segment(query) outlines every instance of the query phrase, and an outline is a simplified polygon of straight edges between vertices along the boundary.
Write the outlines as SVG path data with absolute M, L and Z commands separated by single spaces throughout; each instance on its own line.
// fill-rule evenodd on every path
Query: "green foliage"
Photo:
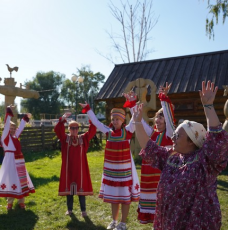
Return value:
M 63 82 L 63 85 L 61 91 L 61 99 L 64 104 L 64 105 L 68 106 L 77 110 L 76 113 L 81 113 L 81 107 L 77 105 L 79 104 L 77 103 L 83 103 L 86 101 L 89 103 L 92 108 L 94 108 L 94 100 L 99 91 L 99 90 L 101 86 L 104 82 L 105 76 L 99 72 L 95 73 L 92 72 L 88 66 L 85 66 L 80 69 L 79 68 L 77 72 L 75 75 L 79 76 L 83 78 L 83 82 L 77 82 L 79 81 L 74 82 L 68 79 Z
M 1 102 L 0 107 L 0 128 L 4 127 L 4 120 L 6 111 L 5 104 L 4 102 Z M 18 110 L 16 106 L 15 109 L 18 115 Z M 18 122 L 17 124 L 19 124 Z
M 99 113 L 103 114 L 105 117 L 106 111 L 106 102 L 101 101 L 96 104 L 95 105 L 95 109 L 94 107 L 96 114 Z M 105 120 L 101 120 L 102 123 L 106 124 L 106 121 Z
M 211 40 L 211 37 L 215 38 L 214 37 L 214 29 L 215 21 L 217 25 L 218 23 L 218 19 L 220 15 L 221 14 L 222 14 L 223 22 L 224 25 L 226 18 L 228 15 L 228 0 L 216 0 L 216 3 L 214 4 L 210 4 L 210 0 L 208 0 L 208 4 L 209 14 L 212 16 L 211 19 L 206 18 L 206 30 L 207 34 Z
M 5 110 L 5 104 L 3 101 L 0 105 L 0 127 L 3 127 L 4 125 Z
M 103 167 L 104 155 L 104 148 L 105 142 L 103 142 L 103 149 L 100 151 L 89 151 L 87 155 L 93 187 L 94 195 L 86 198 L 88 218 L 82 219 L 77 196 L 74 200 L 74 208 L 72 217 L 65 216 L 66 206 L 66 197 L 62 196 L 58 196 L 58 190 L 61 161 L 61 156 L 60 151 L 28 152 L 24 154 L 26 162 L 26 166 L 37 192 L 25 198 L 26 210 L 20 210 L 15 200 L 13 210 L 7 214 L 6 205 L 6 199 L 2 198 L 0 200 L 0 230 L 7 230 L 11 229 L 20 230 L 61 230 L 105 230 L 111 219 L 111 208 L 110 204 L 105 203 L 100 199 L 98 197 L 100 186 Z M 222 221 L 223 225 L 221 230 L 228 230 L 228 215 L 227 211 L 228 195 L 228 168 L 218 177 L 218 194 L 221 205 L 222 215 L 223 216 Z M 137 216 L 137 203 L 133 202 L 131 205 L 130 211 L 127 222 L 128 229 L 137 230 L 147 230 L 152 228 L 152 224 L 143 225 L 138 223 Z M 140 167 L 137 165 L 137 171 L 140 178 Z
M 5 104 L 3 101 L 0 105 L 0 116 L 2 119 L 5 115 Z
M 62 83 L 65 77 L 65 75 L 51 71 L 46 73 L 42 72 L 38 72 L 35 77 L 30 81 L 26 81 L 28 82 L 24 83 L 30 87 L 30 89 L 38 91 L 40 93 L 40 97 L 37 99 L 30 98 L 28 99 L 22 100 L 21 105 L 23 109 L 24 112 L 25 110 L 33 114 L 34 119 L 40 119 L 40 115 L 41 113 L 52 114 L 59 114 L 62 105 L 60 100 L 57 99 L 59 99 Z

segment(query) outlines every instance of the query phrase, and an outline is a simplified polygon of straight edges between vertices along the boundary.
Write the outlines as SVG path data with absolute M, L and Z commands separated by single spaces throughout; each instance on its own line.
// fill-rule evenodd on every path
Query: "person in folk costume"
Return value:
M 87 103 L 85 104 L 80 104 L 83 108 L 82 112 L 88 114 L 93 124 L 102 132 L 107 135 L 107 140 L 105 150 L 104 163 L 104 167 L 102 177 L 101 187 L 99 193 L 99 198 L 103 199 L 104 202 L 111 203 L 112 216 L 113 220 L 108 226 L 107 229 L 124 230 L 126 229 L 126 222 L 131 202 L 138 202 L 139 198 L 139 193 L 140 189 L 139 182 L 135 166 L 130 150 L 130 141 L 135 128 L 131 121 L 125 127 L 123 124 L 125 120 L 125 111 L 120 108 L 113 108 L 111 111 L 111 123 L 109 127 L 100 122 L 99 121 Z M 122 213 L 121 221 L 118 225 L 117 223 L 120 204 Z
M 65 128 L 66 118 L 72 114 L 70 113 L 66 113 L 61 117 L 60 116 L 59 121 L 55 126 L 54 130 L 61 143 L 62 162 L 59 187 L 59 196 L 67 196 L 67 208 L 66 215 L 71 215 L 73 208 L 73 196 L 78 195 L 82 216 L 85 217 L 87 216 L 86 209 L 86 200 L 85 196 L 89 195 L 93 195 L 93 191 L 87 158 L 87 153 L 89 146 L 89 142 L 93 137 L 96 133 L 96 127 L 91 123 L 88 131 L 80 135 L 78 134 L 79 128 L 79 123 L 75 121 L 69 122 L 68 130 L 71 133 L 67 134 L 65 132 Z
M 21 151 L 21 147 L 20 142 L 18 139 L 23 130 L 25 126 L 26 122 L 29 122 L 29 118 L 31 118 L 31 114 L 27 113 L 22 119 L 18 128 L 16 130 L 16 124 L 10 121 L 13 116 L 12 108 L 14 107 L 11 105 L 7 107 L 5 118 L 5 122 L 4 129 L 2 135 L 1 140 L 5 155 L 2 164 L 0 171 L 0 197 L 7 197 L 7 209 L 12 211 L 13 201 L 17 197 L 20 208 L 25 209 L 25 203 L 24 205 L 25 196 L 27 196 L 31 193 L 35 193 L 35 189 L 27 171 L 25 166 L 25 162 L 23 154 Z
M 136 127 L 136 136 L 142 149 L 140 155 L 153 166 L 161 169 L 161 176 L 157 191 L 157 201 L 153 228 L 156 230 L 212 230 L 221 230 L 221 213 L 220 206 L 216 190 L 217 188 L 217 176 L 227 167 L 228 159 L 228 133 L 223 129 L 215 110 L 213 104 L 218 87 L 209 81 L 206 84 L 203 80 L 202 85 L 202 89 L 199 93 L 207 123 L 207 132 L 202 124 L 192 121 L 186 120 L 178 126 L 172 136 L 173 148 L 168 149 L 158 145 L 148 137 L 141 122 L 142 118 L 142 103 L 134 111 L 133 117 Z
M 143 120 L 141 121 L 148 136 L 160 146 L 171 147 L 172 143 L 171 137 L 175 129 L 174 122 L 175 122 L 173 110 L 173 106 L 170 100 L 167 95 L 171 85 L 166 82 L 166 87 L 159 87 L 159 98 L 161 102 L 162 108 L 157 111 L 154 118 L 154 129 L 150 126 Z M 161 171 L 159 169 L 152 167 L 149 163 L 142 159 L 141 174 L 140 193 L 140 197 L 138 209 L 138 220 L 143 224 L 153 223 L 155 212 L 157 192 L 156 192 L 158 184 L 160 179 L 160 175 Z M 137 96 L 132 91 L 126 94 L 123 94 L 127 100 L 124 105 L 124 107 L 129 107 L 132 114 L 133 112 L 132 108 L 136 105 Z

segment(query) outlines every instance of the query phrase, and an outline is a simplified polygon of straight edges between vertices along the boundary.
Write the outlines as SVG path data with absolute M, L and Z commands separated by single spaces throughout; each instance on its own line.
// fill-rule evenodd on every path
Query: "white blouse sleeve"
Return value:
M 23 119 L 22 119 L 18 128 L 15 133 L 15 135 L 18 139 L 20 135 L 24 129 L 25 125 L 26 125 L 26 121 Z
M 132 117 L 129 122 L 128 125 L 125 126 L 125 129 L 130 132 L 133 133 L 135 132 L 135 125 L 133 121 L 133 117 Z
M 87 113 L 90 119 L 94 126 L 96 126 L 98 130 L 99 130 L 103 133 L 105 134 L 110 131 L 110 128 L 102 123 L 102 122 L 99 121 L 92 110 L 90 109 Z
M 10 128 L 10 124 L 11 116 L 10 115 L 6 115 L 8 116 L 6 117 L 3 131 L 1 139 L 2 139 L 2 142 L 4 142 L 5 138 L 8 136 Z
M 142 117 L 142 121 L 141 121 L 143 125 L 145 131 L 149 137 L 151 136 L 153 132 L 153 128 L 145 122 L 145 121 Z M 132 115 L 134 111 L 134 110 L 136 107 L 135 105 L 134 107 L 130 108 L 130 111 Z M 132 120 L 131 118 L 130 122 Z
M 161 101 L 162 109 L 163 107 L 163 112 L 166 124 L 166 136 L 171 138 L 175 129 L 174 123 L 173 119 L 174 119 L 172 114 L 170 106 L 172 106 L 171 104 L 165 101 Z
M 148 124 L 147 125 L 147 121 L 146 123 L 144 119 L 141 120 L 143 121 L 141 121 L 143 125 L 145 131 L 150 138 L 152 134 L 154 129 Z
M 4 149 L 5 152 L 9 150 L 13 151 L 17 150 L 16 149 L 13 142 L 11 138 L 10 131 L 10 123 L 11 117 L 10 115 L 6 115 L 4 128 L 1 139 L 2 145 Z

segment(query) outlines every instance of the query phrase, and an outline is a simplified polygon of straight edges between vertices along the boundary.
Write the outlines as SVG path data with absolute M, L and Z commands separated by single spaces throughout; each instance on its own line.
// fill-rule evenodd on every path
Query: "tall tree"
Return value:
M 4 127 L 4 120 L 6 112 L 6 109 L 5 102 L 1 102 L 0 105 L 0 127 Z M 15 110 L 18 115 L 18 109 L 16 105 Z
M 207 36 L 209 36 L 209 40 L 210 39 L 215 36 L 214 31 L 214 27 L 215 23 L 218 24 L 219 18 L 219 17 L 222 13 L 222 17 L 223 23 L 224 24 L 226 19 L 228 15 L 228 0 L 216 0 L 216 3 L 212 5 L 210 0 L 208 0 L 208 5 L 209 13 L 211 16 L 211 18 L 209 20 L 207 17 L 206 22 L 206 28 Z
M 5 103 L 3 102 L 1 102 L 0 107 L 0 127 L 2 128 L 4 125 L 4 119 L 6 111 L 5 110 Z
M 59 100 L 60 92 L 63 80 L 65 79 L 65 75 L 52 71 L 48 72 L 38 72 L 32 81 L 27 81 L 25 84 L 29 86 L 29 88 L 37 91 L 40 93 L 40 97 L 37 99 L 33 99 L 33 98 L 22 100 L 21 105 L 23 108 L 24 111 L 25 109 L 33 114 L 34 119 L 40 119 L 40 114 L 60 114 L 61 105 L 62 105 L 61 101 Z
M 118 21 L 120 28 L 120 32 L 116 33 L 110 32 L 107 31 L 113 45 L 114 51 L 118 54 L 118 58 L 124 63 L 129 62 L 138 62 L 146 59 L 147 55 L 153 52 L 153 49 L 147 47 L 148 42 L 152 39 L 151 32 L 154 27 L 157 23 L 158 19 L 152 10 L 153 0 L 136 0 L 134 5 L 127 1 L 120 0 L 121 4 L 121 8 L 119 8 L 110 0 L 109 8 L 112 15 Z M 99 53 L 104 57 L 113 63 L 115 62 L 111 54 L 105 56 Z
M 99 72 L 95 73 L 91 71 L 89 66 L 83 66 L 82 68 L 77 70 L 77 72 L 73 75 L 78 76 L 76 82 L 72 82 L 74 81 L 68 79 L 63 82 L 63 85 L 61 91 L 61 98 L 64 104 L 69 107 L 73 108 L 75 109 L 77 114 L 80 113 L 81 108 L 78 105 L 78 103 L 86 101 L 90 104 L 92 108 L 95 108 L 94 104 L 94 100 L 101 86 L 104 82 L 105 76 Z M 79 76 L 82 81 L 83 82 L 79 82 Z

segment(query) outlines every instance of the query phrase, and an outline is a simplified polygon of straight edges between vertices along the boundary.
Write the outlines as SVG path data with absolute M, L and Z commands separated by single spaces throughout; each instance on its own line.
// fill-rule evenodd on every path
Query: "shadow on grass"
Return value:
M 35 188 L 35 189 L 39 187 L 49 183 L 52 182 L 59 182 L 60 178 L 55 175 L 51 177 L 47 178 L 39 177 L 35 177 L 31 174 L 33 173 L 31 173 L 29 174 Z
M 66 227 L 70 230 L 80 230 L 84 229 L 89 230 L 105 230 L 106 228 L 100 225 L 94 225 L 94 224 L 89 217 L 85 217 L 85 222 L 83 221 L 79 221 L 73 213 L 72 213 L 71 217 L 71 221 L 68 223 Z
M 50 158 L 51 159 L 55 157 L 60 155 L 61 153 L 61 151 L 59 150 L 45 150 L 43 151 L 36 152 L 34 151 L 23 151 L 24 159 L 25 157 L 25 162 L 31 162 L 42 159 L 46 157 Z M 92 146 L 94 147 L 89 146 L 89 148 L 87 152 L 88 153 L 96 151 L 103 151 L 102 149 L 102 145 L 97 145 L 99 146 Z
M 31 162 L 47 157 L 51 159 L 55 157 L 60 155 L 60 151 L 58 150 L 45 150 L 47 151 L 33 152 L 35 151 L 26 152 L 28 151 L 24 152 L 23 153 L 25 160 L 25 162 Z
M 136 165 L 136 169 L 139 170 L 141 170 L 141 165 Z
M 10 211 L 6 214 L 1 214 L 0 217 L 0 229 L 3 230 L 15 229 L 20 230 L 29 230 L 34 229 L 35 225 L 39 218 L 38 217 L 35 213 L 30 210 L 22 210 L 18 207 L 16 207 L 16 208 Z
M 228 184 L 227 180 L 225 181 L 226 180 L 217 179 L 217 182 L 220 187 L 221 185 L 220 189 L 219 186 L 217 189 L 225 191 L 228 191 Z M 228 167 L 219 175 L 224 176 L 226 176 L 227 179 L 228 173 Z M 224 188 L 221 188 L 222 187 Z

